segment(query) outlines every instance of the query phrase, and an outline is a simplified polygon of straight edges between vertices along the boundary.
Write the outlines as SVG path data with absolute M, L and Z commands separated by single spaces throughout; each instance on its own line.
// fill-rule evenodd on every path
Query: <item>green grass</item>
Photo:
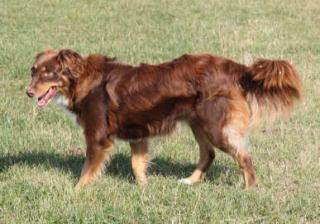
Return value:
M 279 0 L 261 1 L 238 0 L 178 1 L 173 0 L 159 1 L 139 0 L 135 1 L 43 0 L 22 1 L 14 0 L 0 0 L 0 223 L 320 223 L 320 58 L 320 5 L 318 0 Z M 185 53 L 208 52 L 229 57 L 244 63 L 251 63 L 256 57 L 285 58 L 295 64 L 303 79 L 305 90 L 305 103 L 297 108 L 289 120 L 278 122 L 265 130 L 257 130 L 250 135 L 251 151 L 259 180 L 259 187 L 253 191 L 243 191 L 239 170 L 229 157 L 219 151 L 215 164 L 211 168 L 207 179 L 202 183 L 191 187 L 177 184 L 177 180 L 190 174 L 195 167 L 198 156 L 197 147 L 189 129 L 184 126 L 171 136 L 152 140 L 153 162 L 149 171 L 149 184 L 144 189 L 135 185 L 131 170 L 128 144 L 120 142 L 113 154 L 113 159 L 105 173 L 96 184 L 80 192 L 73 191 L 84 160 L 84 155 L 71 155 L 70 150 L 79 146 L 84 151 L 85 147 L 81 129 L 60 109 L 52 105 L 40 110 L 24 93 L 30 78 L 29 70 L 35 53 L 47 48 L 66 48 L 72 48 L 84 54 L 99 52 L 130 63 L 155 63 L 173 58 Z

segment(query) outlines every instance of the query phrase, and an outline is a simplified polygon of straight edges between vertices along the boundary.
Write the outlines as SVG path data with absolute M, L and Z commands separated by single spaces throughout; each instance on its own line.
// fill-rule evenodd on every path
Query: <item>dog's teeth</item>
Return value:
M 182 184 L 191 185 L 192 185 L 192 183 L 190 179 L 184 178 L 182 180 L 181 178 L 178 182 Z

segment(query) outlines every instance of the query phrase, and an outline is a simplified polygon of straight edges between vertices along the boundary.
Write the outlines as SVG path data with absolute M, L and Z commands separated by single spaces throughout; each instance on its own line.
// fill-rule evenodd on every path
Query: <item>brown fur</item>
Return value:
M 271 113 L 283 112 L 291 109 L 295 100 L 300 100 L 302 90 L 301 83 L 297 73 L 288 62 L 279 60 L 258 60 L 253 65 L 248 67 L 228 59 L 207 54 L 195 55 L 184 55 L 174 60 L 157 65 L 141 64 L 137 66 L 128 65 L 111 58 L 99 55 L 91 55 L 84 58 L 72 50 L 62 50 L 58 52 L 41 52 L 36 59 L 33 74 L 33 79 L 29 87 L 30 95 L 40 96 L 44 92 L 38 93 L 38 86 L 44 85 L 56 87 L 69 101 L 68 109 L 77 115 L 78 121 L 83 128 L 87 144 L 86 160 L 78 186 L 80 187 L 94 181 L 101 170 L 111 148 L 115 138 L 129 140 L 132 150 L 132 166 L 138 183 L 142 184 L 146 183 L 146 169 L 150 157 L 148 153 L 147 138 L 154 136 L 168 134 L 174 129 L 178 121 L 184 121 L 189 124 L 199 145 L 200 153 L 199 163 L 194 173 L 189 178 L 181 179 L 183 183 L 191 184 L 202 180 L 215 157 L 214 147 L 222 150 L 233 157 L 242 171 L 246 187 L 252 187 L 256 185 L 256 179 L 251 158 L 246 149 L 246 138 L 249 133 L 249 128 L 254 119 L 262 115 L 260 112 L 265 110 Z M 55 74 L 54 78 L 47 80 L 43 78 L 44 70 Z

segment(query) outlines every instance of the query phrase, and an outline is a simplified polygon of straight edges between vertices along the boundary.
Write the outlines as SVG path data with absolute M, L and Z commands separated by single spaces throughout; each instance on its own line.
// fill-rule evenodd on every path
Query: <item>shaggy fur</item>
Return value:
M 141 64 L 137 66 L 132 66 L 102 55 L 91 55 L 84 57 L 69 49 L 58 51 L 48 51 L 38 54 L 32 69 L 32 80 L 27 92 L 28 96 L 38 96 L 38 106 L 46 106 L 56 94 L 62 94 L 68 101 L 67 108 L 75 114 L 79 123 L 83 127 L 87 145 L 86 160 L 78 185 L 80 187 L 94 181 L 108 158 L 115 138 L 129 140 L 132 152 L 132 167 L 138 183 L 145 185 L 147 164 L 150 158 L 148 151 L 148 138 L 154 136 L 168 134 L 174 129 L 178 121 L 183 121 L 190 125 L 200 149 L 200 158 L 197 168 L 191 176 L 181 180 L 182 183 L 191 184 L 202 180 L 215 157 L 215 148 L 220 149 L 234 158 L 242 171 L 246 188 L 256 186 L 256 178 L 251 158 L 246 149 L 246 138 L 249 133 L 250 127 L 265 114 L 270 115 L 287 114 L 292 108 L 296 100 L 300 100 L 302 89 L 299 77 L 295 70 L 287 61 L 258 59 L 252 66 L 247 66 L 222 57 L 213 56 L 208 54 L 190 55 L 184 55 L 176 59 L 157 65 Z

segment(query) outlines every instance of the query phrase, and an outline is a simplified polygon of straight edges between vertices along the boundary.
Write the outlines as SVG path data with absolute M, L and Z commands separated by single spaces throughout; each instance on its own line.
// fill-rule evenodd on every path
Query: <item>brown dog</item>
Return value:
M 174 60 L 156 65 L 141 64 L 137 66 L 128 65 L 111 58 L 100 55 L 92 55 L 84 57 L 69 49 L 58 51 L 48 51 L 37 54 L 32 70 L 32 80 L 27 91 L 28 96 L 38 98 L 38 105 L 42 107 L 47 105 L 54 96 L 58 93 L 64 97 L 65 106 L 77 116 L 77 120 L 84 130 L 87 145 L 86 160 L 77 186 L 80 187 L 93 182 L 104 167 L 104 163 L 108 158 L 115 138 L 128 140 L 131 146 L 133 171 L 138 184 L 146 184 L 146 170 L 149 159 L 147 138 L 154 136 L 166 134 L 172 131 L 178 121 L 184 121 L 189 124 L 199 145 L 200 155 L 198 166 L 191 176 L 181 180 L 182 183 L 191 184 L 201 181 L 215 157 L 214 148 L 218 148 L 233 157 L 242 171 L 246 188 L 256 186 L 256 178 L 251 158 L 246 149 L 246 138 L 252 125 L 264 114 L 268 116 L 282 114 L 290 111 L 295 101 L 301 99 L 302 86 L 298 75 L 294 68 L 287 62 L 282 60 L 270 60 L 260 59 L 248 67 L 228 59 L 207 54 L 195 55 L 184 55 Z

